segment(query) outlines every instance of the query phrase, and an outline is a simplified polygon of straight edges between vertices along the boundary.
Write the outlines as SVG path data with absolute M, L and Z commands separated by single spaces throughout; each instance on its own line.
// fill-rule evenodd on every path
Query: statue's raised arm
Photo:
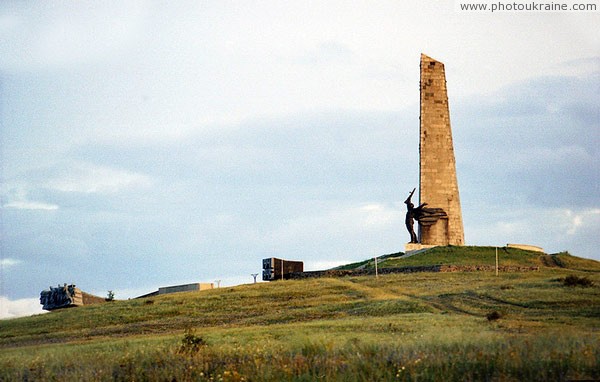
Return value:
M 411 203 L 411 199 L 416 189 L 417 188 L 413 188 L 413 189 L 410 193 L 408 197 L 405 201 L 404 203 L 407 204 Z

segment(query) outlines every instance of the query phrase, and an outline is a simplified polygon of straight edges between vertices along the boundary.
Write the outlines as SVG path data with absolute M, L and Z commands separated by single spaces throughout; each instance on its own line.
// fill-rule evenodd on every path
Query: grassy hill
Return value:
M 435 247 L 413 256 L 405 257 L 403 252 L 379 256 L 378 261 L 378 268 L 393 268 L 407 266 L 442 265 L 495 265 L 496 257 L 496 247 L 468 246 L 448 246 L 444 247 Z M 593 260 L 580 258 L 565 252 L 550 255 L 514 248 L 502 247 L 498 249 L 499 266 L 523 266 L 554 267 L 585 271 L 600 271 L 600 262 Z M 369 259 L 335 268 L 346 270 L 364 268 L 370 269 L 374 268 L 374 259 Z
M 507 273 L 481 272 L 390 274 L 376 278 L 372 276 L 283 281 L 160 296 L 68 309 L 31 317 L 0 321 L 0 380 L 221 380 L 225 381 L 298 380 L 554 380 L 600 379 L 600 263 L 566 254 L 548 255 L 511 249 L 500 249 L 501 264 L 538 265 L 539 271 Z M 495 263 L 495 249 L 491 247 L 445 247 L 402 259 L 396 254 L 385 257 L 379 267 L 440 264 L 469 265 Z M 564 280 L 586 280 L 595 284 L 568 283 Z M 371 259 L 349 267 L 369 267 Z

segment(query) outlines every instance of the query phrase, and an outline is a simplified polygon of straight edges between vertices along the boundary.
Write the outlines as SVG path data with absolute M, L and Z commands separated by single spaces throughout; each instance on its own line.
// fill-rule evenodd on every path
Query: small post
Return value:
M 281 280 L 284 280 L 284 261 L 285 260 L 281 259 Z
M 376 278 L 378 278 L 378 260 L 377 256 L 373 259 L 375 259 L 375 268 Z
M 495 253 L 496 269 L 496 276 L 498 276 L 498 247 L 496 247 L 495 249 Z
M 254 273 L 250 275 L 253 276 L 254 280 L 254 283 L 257 283 L 256 279 L 258 275 L 258 273 Z

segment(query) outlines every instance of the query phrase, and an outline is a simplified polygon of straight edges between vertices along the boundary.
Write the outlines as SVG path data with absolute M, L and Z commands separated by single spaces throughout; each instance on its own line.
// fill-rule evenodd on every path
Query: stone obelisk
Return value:
M 420 65 L 420 162 L 419 195 L 420 203 L 427 203 L 429 208 L 442 208 L 448 216 L 439 219 L 435 224 L 426 226 L 419 223 L 419 237 L 422 245 L 464 245 L 464 233 L 455 162 L 444 65 L 438 61 L 422 54 Z

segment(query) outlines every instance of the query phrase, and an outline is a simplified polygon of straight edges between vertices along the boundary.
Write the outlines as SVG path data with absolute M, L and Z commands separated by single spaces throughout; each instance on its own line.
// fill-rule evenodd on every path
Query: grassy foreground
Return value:
M 491 272 L 395 274 L 373 277 L 330 278 L 255 284 L 201 292 L 183 293 L 71 309 L 30 317 L 0 321 L 0 380 L 183 381 L 266 381 L 293 380 L 301 381 L 448 380 L 547 380 L 600 379 L 600 270 L 596 263 L 563 254 L 534 272 L 502 273 L 497 277 Z M 593 281 L 593 286 L 566 286 L 564 280 L 568 275 Z M 529 253 L 524 260 L 546 262 L 539 255 Z M 454 260 L 469 261 L 469 254 L 459 255 Z M 401 261 L 390 256 L 389 262 Z

